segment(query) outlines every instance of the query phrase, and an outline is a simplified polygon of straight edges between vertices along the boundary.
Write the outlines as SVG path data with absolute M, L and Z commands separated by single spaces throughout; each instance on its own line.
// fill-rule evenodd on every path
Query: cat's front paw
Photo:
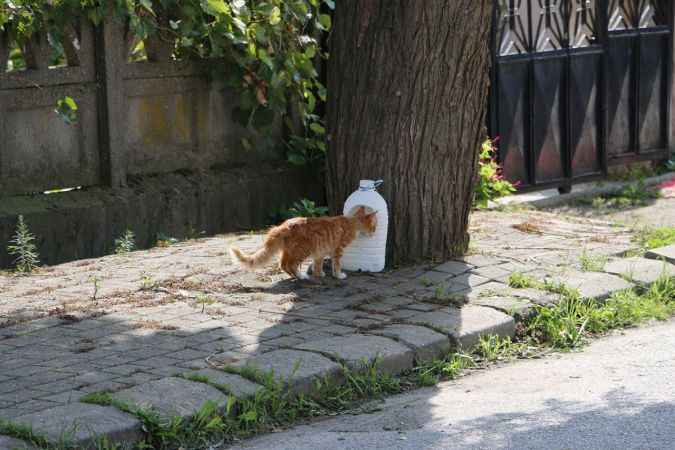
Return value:
M 343 280 L 347 278 L 347 276 L 344 272 L 340 272 L 334 276 L 339 280 Z

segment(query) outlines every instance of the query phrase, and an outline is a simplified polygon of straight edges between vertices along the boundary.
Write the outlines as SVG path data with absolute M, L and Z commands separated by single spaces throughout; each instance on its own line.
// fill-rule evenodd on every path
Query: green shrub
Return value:
M 479 175 L 474 198 L 474 206 L 478 208 L 486 208 L 490 200 L 509 195 L 516 191 L 516 186 L 504 178 L 502 174 L 502 170 L 496 159 L 496 149 L 494 145 L 495 141 L 487 139 L 483 142 L 479 156 Z

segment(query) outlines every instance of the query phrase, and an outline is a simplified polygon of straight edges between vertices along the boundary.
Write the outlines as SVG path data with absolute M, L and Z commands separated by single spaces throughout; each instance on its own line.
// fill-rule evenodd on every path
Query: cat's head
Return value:
M 366 214 L 365 208 L 362 206 L 356 210 L 355 216 L 358 220 L 359 226 L 359 230 L 369 235 L 374 234 L 377 228 L 377 211 Z

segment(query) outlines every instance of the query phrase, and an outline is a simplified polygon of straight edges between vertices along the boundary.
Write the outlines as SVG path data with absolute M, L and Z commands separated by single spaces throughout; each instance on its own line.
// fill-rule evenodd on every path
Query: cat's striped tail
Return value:
M 282 250 L 283 246 L 283 236 L 269 236 L 266 240 L 263 246 L 254 253 L 250 255 L 246 255 L 238 248 L 234 246 L 230 247 L 229 251 L 232 258 L 238 261 L 244 268 L 252 269 L 264 265 L 270 261 L 276 254 Z

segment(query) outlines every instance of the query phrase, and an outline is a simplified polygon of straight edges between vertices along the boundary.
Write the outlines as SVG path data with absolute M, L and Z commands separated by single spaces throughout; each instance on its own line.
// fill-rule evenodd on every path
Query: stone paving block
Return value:
M 34 432 L 45 435 L 50 440 L 57 441 L 63 437 L 67 437 L 73 441 L 77 448 L 83 448 L 98 436 L 105 435 L 111 440 L 133 443 L 141 438 L 141 422 L 131 415 L 122 412 L 113 407 L 109 407 L 80 403 L 73 403 L 63 406 L 59 406 L 36 413 L 26 415 L 16 418 L 13 422 L 30 426 Z
M 15 405 L 25 411 L 25 413 L 21 415 L 37 412 L 55 407 L 60 405 L 59 403 L 46 400 L 42 399 L 34 399 Z
M 435 271 L 441 272 L 453 275 L 458 275 L 469 271 L 475 267 L 463 261 L 449 261 L 433 268 L 434 272 Z
M 604 272 L 627 277 L 633 281 L 645 284 L 650 284 L 656 281 L 663 275 L 671 277 L 675 277 L 675 266 L 667 262 L 658 260 L 635 257 L 612 260 L 605 265 Z
M 459 259 L 465 262 L 478 268 L 483 267 L 500 264 L 505 262 L 504 260 L 496 257 L 485 255 L 479 254 L 474 255 L 468 255 Z
M 450 283 L 454 285 L 461 285 L 466 288 L 467 287 L 472 289 L 487 283 L 491 280 L 489 278 L 470 272 L 459 275 L 451 279 Z
M 170 356 L 176 360 L 181 360 L 185 361 L 208 357 L 211 352 L 190 349 L 186 349 L 172 354 Z
M 514 318 L 494 309 L 475 305 L 466 305 L 461 308 L 449 307 L 437 311 L 419 314 L 410 318 L 406 322 L 414 324 L 427 325 L 445 333 L 452 338 L 456 345 L 465 349 L 470 349 L 477 344 L 480 336 L 491 334 L 503 337 L 513 337 L 515 333 L 515 323 Z
M 315 331 L 320 331 L 324 333 L 327 333 L 338 336 L 347 334 L 355 332 L 355 328 L 350 327 L 338 324 L 330 324 L 332 325 L 320 329 Z
M 102 382 L 84 386 L 78 389 L 82 392 L 88 393 L 106 391 L 113 392 L 121 390 L 130 387 L 131 383 L 127 384 L 116 381 L 106 381 Z
M 66 404 L 78 402 L 78 401 L 87 394 L 83 392 L 75 390 L 71 390 L 55 394 L 47 395 L 41 399 L 52 402 L 62 404 Z
M 114 380 L 117 382 L 126 384 L 130 385 L 141 384 L 158 379 L 163 377 L 145 371 L 143 372 L 137 372 L 132 374 L 128 376 L 120 377 Z
M 390 312 L 389 315 L 391 317 L 395 320 L 404 320 L 419 314 L 419 312 L 417 311 L 406 309 L 401 309 Z
M 617 276 L 605 273 L 570 271 L 562 275 L 549 278 L 553 283 L 562 284 L 570 288 L 578 290 L 579 294 L 585 298 L 592 298 L 598 300 L 604 300 L 616 292 L 634 287 L 633 284 Z
M 393 297 L 387 297 L 381 301 L 382 304 L 393 305 L 391 306 L 398 307 L 403 306 L 409 304 L 413 302 L 413 300 L 408 297 L 402 296 L 395 296 Z
M 313 351 L 329 355 L 342 361 L 349 367 L 357 370 L 363 367 L 364 360 L 369 363 L 379 358 L 379 370 L 387 373 L 396 374 L 408 369 L 412 368 L 414 354 L 411 349 L 393 340 L 379 336 L 354 334 L 305 343 L 296 347 L 303 350 Z
M 255 395 L 259 390 L 263 389 L 263 386 L 248 380 L 238 375 L 215 369 L 208 368 L 197 371 L 188 372 L 184 375 L 193 375 L 204 376 L 208 378 L 210 382 L 220 385 L 227 389 L 228 392 L 238 398 L 243 398 Z
M 76 383 L 82 385 L 86 385 L 98 383 L 112 380 L 118 378 L 118 375 L 112 374 L 107 373 L 102 371 L 91 371 L 77 376 L 72 379 L 73 383 Z
M 421 287 L 428 287 L 446 281 L 454 275 L 440 271 L 432 270 L 424 273 L 415 279 L 413 283 L 417 283 Z
M 509 288 L 506 293 L 517 298 L 523 299 L 535 304 L 543 306 L 548 306 L 553 305 L 559 302 L 560 298 L 558 294 L 551 293 L 532 288 L 525 288 L 517 289 Z
M 648 251 L 645 256 L 652 259 L 664 259 L 670 263 L 675 265 L 675 244 L 669 246 L 653 249 Z
M 187 361 L 177 361 L 176 366 L 183 367 L 183 368 L 196 370 L 208 367 L 208 365 L 205 360 L 204 358 L 199 358 L 199 359 Z
M 184 418 L 193 416 L 208 401 L 213 401 L 220 407 L 224 407 L 227 402 L 227 396 L 215 388 L 203 383 L 198 383 L 175 377 L 168 377 L 159 380 L 150 382 L 117 392 L 112 396 L 117 400 L 143 408 L 155 410 L 165 417 L 179 416 Z
M 392 338 L 415 350 L 415 357 L 416 361 L 421 362 L 428 361 L 446 354 L 450 349 L 450 342 L 448 336 L 437 332 L 429 328 L 415 325 L 396 324 L 385 326 L 384 328 L 371 331 L 368 333 Z
M 520 319 L 529 317 L 533 313 L 534 304 L 524 299 L 520 299 L 515 297 L 508 297 L 491 296 L 487 297 L 477 297 L 470 300 L 470 303 L 477 305 L 493 308 Z
M 24 441 L 6 436 L 0 436 L 0 450 L 33 450 L 37 448 L 33 446 Z
M 493 266 L 488 266 L 475 269 L 470 272 L 492 280 L 506 281 L 511 273 L 511 271 L 505 269 L 500 266 L 495 265 Z
M 0 402 L 13 404 L 25 402 L 34 398 L 37 398 L 44 395 L 44 391 L 42 391 L 20 387 L 12 391 L 0 394 Z
M 233 367 L 251 367 L 266 373 L 272 371 L 277 378 L 293 388 L 296 392 L 308 394 L 312 392 L 315 378 L 329 377 L 337 382 L 341 382 L 341 367 L 333 361 L 316 353 L 287 349 L 283 349 L 270 352 L 234 363 Z

